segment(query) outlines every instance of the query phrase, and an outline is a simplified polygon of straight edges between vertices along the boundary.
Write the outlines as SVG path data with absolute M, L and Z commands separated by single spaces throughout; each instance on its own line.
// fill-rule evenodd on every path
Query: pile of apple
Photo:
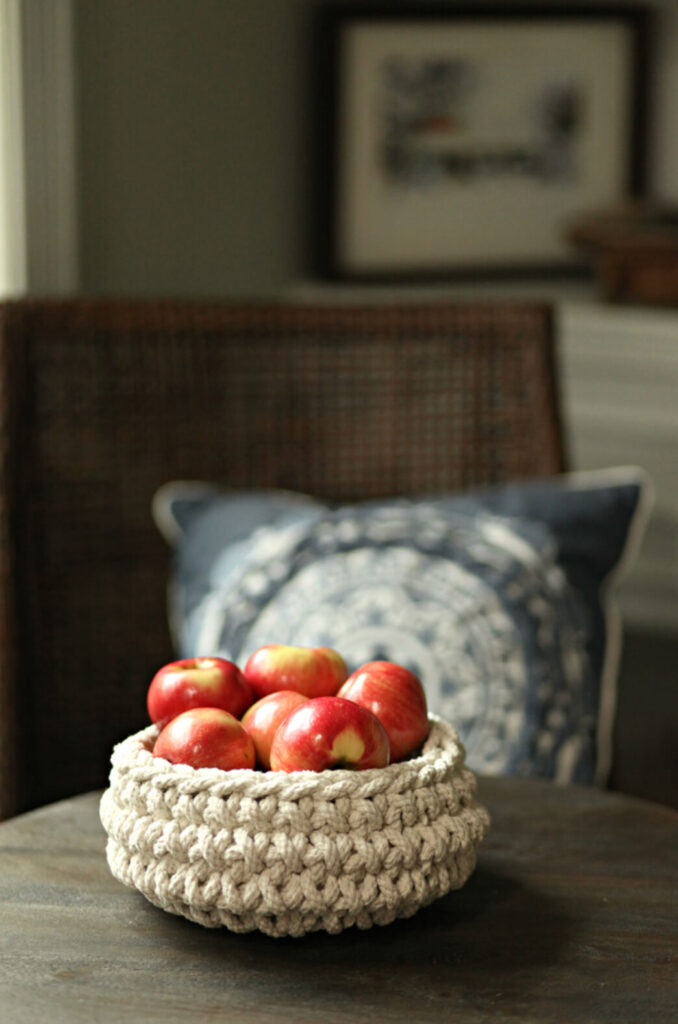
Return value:
M 418 677 L 406 668 L 387 661 L 368 662 L 349 676 L 343 657 L 330 648 L 305 648 L 271 643 L 255 651 L 242 671 L 233 662 L 217 657 L 188 658 L 165 665 L 153 677 L 147 695 L 148 713 L 160 730 L 152 755 L 196 768 L 255 769 L 282 771 L 379 768 L 403 759 L 421 746 L 429 731 L 425 692 Z

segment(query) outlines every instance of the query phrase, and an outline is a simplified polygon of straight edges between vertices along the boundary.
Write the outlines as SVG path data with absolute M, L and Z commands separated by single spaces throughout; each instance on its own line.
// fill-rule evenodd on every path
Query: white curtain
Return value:
M 0 298 L 22 294 L 26 289 L 27 279 L 26 256 L 26 229 L 24 171 L 24 151 L 20 0 L 0 0 Z
M 73 293 L 77 288 L 77 209 L 75 156 L 74 17 L 72 0 L 0 0 L 0 298 L 28 293 L 46 295 Z

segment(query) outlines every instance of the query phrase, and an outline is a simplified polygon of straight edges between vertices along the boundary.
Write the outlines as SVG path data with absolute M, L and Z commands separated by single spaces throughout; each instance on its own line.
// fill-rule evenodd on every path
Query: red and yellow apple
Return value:
M 371 711 L 380 721 L 388 734 L 392 761 L 399 761 L 418 748 L 429 733 L 429 725 L 425 692 L 419 678 L 407 669 L 389 661 L 374 661 L 363 665 L 350 676 L 339 690 L 337 696 L 350 700 Z
M 280 725 L 294 709 L 307 702 L 309 698 L 298 692 L 287 690 L 282 690 L 267 695 L 256 702 L 247 710 L 241 720 L 242 724 L 249 733 L 254 742 L 257 759 L 257 764 L 265 770 L 270 770 L 270 749 L 275 734 Z
M 333 695 L 348 676 L 348 671 L 342 656 L 328 647 L 312 648 L 279 644 L 270 644 L 260 648 L 252 654 L 244 668 L 244 675 L 251 685 L 257 699 L 279 690 L 290 690 L 298 692 L 309 698 Z
M 356 703 L 334 696 L 325 696 L 309 700 L 291 712 L 280 725 L 274 736 L 270 754 L 271 769 L 275 771 L 293 772 L 302 770 L 321 771 L 334 768 L 359 769 L 385 767 L 389 761 L 389 745 L 387 733 L 381 723 L 370 711 Z
M 254 742 L 247 731 L 233 715 L 219 708 L 204 707 L 190 709 L 173 718 L 161 731 L 153 747 L 153 756 L 165 759 L 174 764 L 184 764 L 196 768 L 213 767 L 225 770 L 254 768 L 256 759 Z
M 203 707 L 213 707 L 220 708 L 239 718 L 255 699 L 252 689 L 241 670 L 232 662 L 218 657 L 198 657 L 172 662 L 162 667 L 152 679 L 147 696 L 147 706 L 151 721 L 162 726 L 181 713 L 192 708 Z

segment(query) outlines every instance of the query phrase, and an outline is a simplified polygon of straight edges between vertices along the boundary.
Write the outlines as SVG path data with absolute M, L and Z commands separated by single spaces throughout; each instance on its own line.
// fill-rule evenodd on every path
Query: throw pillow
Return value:
M 243 664 L 257 647 L 273 642 L 337 648 L 352 670 L 368 660 L 390 659 L 414 670 L 424 682 L 430 710 L 452 722 L 465 742 L 470 766 L 479 772 L 538 776 L 582 783 L 603 781 L 609 765 L 620 637 L 610 590 L 616 575 L 638 543 L 647 510 L 648 484 L 642 471 L 630 469 L 527 482 L 467 495 L 432 495 L 333 508 L 306 496 L 280 492 L 230 493 L 208 485 L 172 484 L 161 489 L 154 502 L 156 521 L 176 549 L 170 601 L 171 619 L 179 655 L 218 654 Z

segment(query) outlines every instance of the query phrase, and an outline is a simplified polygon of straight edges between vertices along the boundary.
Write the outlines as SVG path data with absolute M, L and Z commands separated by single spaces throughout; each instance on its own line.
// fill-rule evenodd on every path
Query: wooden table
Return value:
M 465 887 L 405 921 L 364 932 L 352 929 L 334 937 L 320 933 L 300 939 L 272 939 L 256 933 L 243 936 L 208 930 L 160 911 L 110 877 L 104 854 L 104 835 L 98 820 L 98 794 L 89 794 L 44 808 L 0 824 L 0 1020 L 9 1024 L 87 1024 L 162 1021 L 166 1024 L 209 1021 L 311 1024 L 486 1022 L 660 1024 L 678 1021 L 678 813 L 653 804 L 581 788 L 558 789 L 547 783 L 488 779 L 481 782 L 481 794 L 493 817 L 493 829 L 482 847 L 477 870 Z

